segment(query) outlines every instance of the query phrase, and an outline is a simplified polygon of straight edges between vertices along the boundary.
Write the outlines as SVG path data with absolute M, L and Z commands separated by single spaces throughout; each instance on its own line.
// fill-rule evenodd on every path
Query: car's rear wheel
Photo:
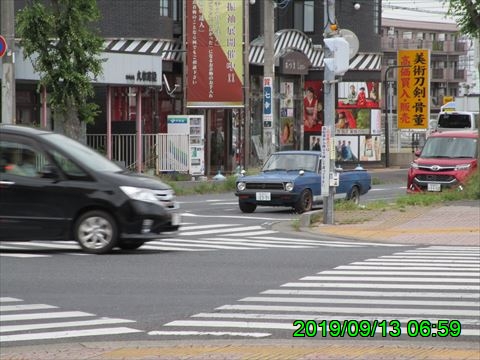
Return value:
M 256 204 L 249 203 L 243 202 L 239 202 L 239 206 L 240 210 L 244 213 L 253 213 L 257 207 Z
M 349 197 L 348 195 L 348 200 L 353 202 L 354 204 L 358 205 L 360 201 L 360 191 L 358 187 L 359 186 L 354 186 L 351 191 Z
M 121 241 L 118 243 L 118 247 L 123 250 L 135 250 L 141 247 L 144 243 L 144 241 L 136 241 L 138 242 L 132 241 Z
M 75 224 L 74 231 L 75 240 L 76 240 L 85 252 L 96 254 L 103 254 L 111 251 L 117 242 L 117 225 L 112 216 L 105 212 L 100 210 L 94 210 L 85 213 L 78 218 Z
M 296 212 L 300 214 L 311 210 L 313 205 L 313 199 L 311 191 L 307 189 L 306 189 L 302 191 L 302 192 L 294 207 Z

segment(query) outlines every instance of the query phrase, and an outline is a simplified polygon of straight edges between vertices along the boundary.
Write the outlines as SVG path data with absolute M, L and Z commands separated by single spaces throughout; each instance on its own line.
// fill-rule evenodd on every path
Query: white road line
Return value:
M 0 257 L 4 257 L 23 258 L 34 258 L 51 257 L 51 255 L 30 254 L 13 253 L 0 253 Z M 17 250 L 22 251 L 21 249 L 17 249 Z
M 77 327 L 86 326 L 101 325 L 121 323 L 129 323 L 136 322 L 133 320 L 122 319 L 108 318 L 100 318 L 102 319 L 79 321 L 58 322 L 52 323 L 35 324 L 17 325 L 11 325 L 7 326 L 3 325 L 0 329 L 0 333 L 33 330 L 45 329 L 67 327 Z
M 410 289 L 433 290 L 433 289 L 440 290 L 450 290 L 473 291 L 480 291 L 480 286 L 470 285 L 454 285 L 432 284 L 390 284 L 368 283 L 360 283 L 356 282 L 346 283 L 325 283 L 291 282 L 281 285 L 283 287 L 290 287 L 313 288 L 372 288 L 376 289 L 380 288 L 385 289 Z
M 370 277 L 364 276 L 360 277 L 344 276 L 307 276 L 299 279 L 305 281 L 362 281 L 360 282 L 369 281 L 376 281 L 383 282 L 381 281 L 406 282 L 416 282 L 439 283 L 480 283 L 480 279 L 465 279 L 449 278 L 413 277 Z
M 199 313 L 192 316 L 192 318 L 221 318 L 244 319 L 254 319 L 277 320 L 289 320 L 293 321 L 298 319 L 325 320 L 329 321 L 332 320 L 336 320 L 340 321 L 353 319 L 350 315 L 334 315 L 330 316 L 322 314 L 311 314 L 297 313 L 283 314 L 261 313 L 227 313 L 224 312 L 220 313 Z M 371 321 L 375 320 L 382 321 L 382 319 L 375 315 L 373 316 L 356 316 L 355 320 L 359 321 L 366 320 Z M 461 321 L 462 325 L 479 325 L 478 320 L 474 319 L 462 319 Z M 418 317 L 396 317 L 395 320 L 397 320 L 401 323 L 406 323 L 411 320 L 418 320 Z M 443 320 L 445 318 L 426 318 L 423 320 L 428 320 L 433 323 L 435 323 L 439 320 Z M 386 318 L 388 322 L 391 319 Z
M 384 308 L 377 308 L 369 307 L 365 308 L 361 307 L 328 307 L 324 306 L 320 307 L 310 306 L 289 306 L 267 305 L 222 305 L 224 306 L 217 307 L 216 310 L 257 311 L 280 311 L 293 312 L 291 311 L 306 312 L 333 313 L 370 314 L 395 315 L 420 315 L 424 316 L 428 315 L 432 315 L 436 316 L 443 315 L 451 317 L 454 316 L 478 316 L 478 310 L 439 309 L 413 308 L 394 308 L 390 307 Z
M 20 299 L 11 297 L 0 297 L 0 303 L 5 302 L 21 302 L 24 300 Z
M 400 268 L 397 266 L 352 266 L 348 265 L 335 267 L 334 269 L 345 270 L 380 270 L 378 269 L 385 270 L 401 270 L 406 273 L 411 271 L 422 270 L 430 270 L 437 271 L 440 266 L 434 267 L 436 266 L 430 266 L 426 264 L 423 266 L 419 265 L 413 266 L 407 266 Z M 462 267 L 452 267 L 448 269 L 453 276 L 452 272 L 469 271 L 479 271 L 480 267 L 464 267 L 462 264 Z
M 84 337 L 89 336 L 108 335 L 112 335 L 143 332 L 140 330 L 124 327 L 113 327 L 111 328 L 103 328 L 83 330 L 75 330 L 52 332 L 39 333 L 35 333 L 12 335 L 0 335 L 0 342 L 9 342 L 20 341 L 35 340 L 56 339 L 63 338 Z
M 335 304 L 345 304 L 390 305 L 404 305 L 409 306 L 413 305 L 426 306 L 445 306 L 468 307 L 480 308 L 480 303 L 477 301 L 454 301 L 450 300 L 446 301 L 436 300 L 412 300 L 402 299 L 398 300 L 392 299 L 370 299 L 372 298 L 365 299 L 355 298 L 351 299 L 331 298 L 298 297 L 247 297 L 237 301 L 248 302 L 267 302 L 276 303 L 280 302 L 287 303 L 310 303 L 314 304 L 318 303 Z
M 44 304 L 23 304 L 21 305 L 9 305 L 3 306 L 5 305 L 0 305 L 0 312 L 19 311 L 31 310 L 48 309 L 58 308 L 58 307 L 50 305 Z
M 398 261 L 400 259 L 404 259 L 410 261 L 417 261 L 422 262 L 429 261 L 440 262 L 463 263 L 478 263 L 478 259 L 473 259 L 469 257 L 459 257 L 447 256 L 443 257 L 433 256 L 420 256 L 398 255 L 385 255 L 387 256 L 382 256 L 377 259 L 378 260 L 386 261 L 390 260 L 394 260 Z
M 254 247 L 255 248 L 312 248 L 312 246 L 298 245 L 292 245 L 284 244 L 286 245 L 278 244 L 272 244 L 260 242 L 256 242 L 245 240 L 240 240 L 220 238 L 206 238 L 208 239 L 201 239 L 211 241 L 211 243 L 228 244 L 235 244 Z
M 183 226 L 180 228 L 182 231 L 187 230 L 193 230 L 215 228 L 227 227 L 238 226 L 242 226 L 238 224 L 213 224 L 211 225 L 203 225 Z
M 346 270 L 329 270 L 316 273 L 318 274 L 330 275 L 328 274 L 336 275 L 403 275 L 434 276 L 455 276 L 473 277 L 480 278 L 480 275 L 478 271 L 462 272 L 455 272 L 427 271 L 387 271 L 376 269 L 378 270 L 362 271 L 356 270 L 352 271 Z
M 241 236 L 245 237 L 250 236 L 267 235 L 270 234 L 277 233 L 279 232 L 272 230 L 263 230 L 259 231 L 245 232 L 240 232 L 232 234 L 225 234 L 225 236 Z
M 203 244 L 198 244 L 192 243 L 196 240 L 174 240 L 176 241 L 172 243 L 166 242 L 162 242 L 162 246 L 169 245 L 171 245 L 181 247 L 204 248 L 225 249 L 246 250 L 251 250 L 254 248 L 240 247 L 227 246 L 219 245 L 215 245 L 207 244 L 203 242 L 200 242 Z M 185 244 L 183 242 L 189 242 Z
M 224 332 L 214 331 L 210 332 L 206 331 L 151 331 L 147 334 L 153 336 L 157 335 L 162 336 L 220 336 L 243 337 L 248 337 L 261 338 L 271 336 L 271 333 L 247 332 Z
M 351 291 L 319 290 L 276 289 L 272 289 L 261 292 L 261 294 L 276 295 L 314 295 L 319 296 L 323 295 L 332 296 L 344 296 L 377 297 L 391 297 L 414 298 L 428 297 L 435 298 L 476 299 L 480 299 L 480 293 L 476 292 L 469 293 L 463 292 L 464 293 L 454 292 L 408 292 L 404 291 L 400 292 L 388 291 Z
M 177 320 L 166 324 L 163 326 L 176 326 L 207 327 L 224 327 L 247 328 L 252 328 L 275 329 L 293 329 L 293 325 L 290 323 L 259 322 L 253 322 L 231 321 L 216 321 L 194 320 Z
M 394 244 L 390 244 L 376 243 L 370 242 L 348 241 L 328 241 L 306 240 L 302 240 L 294 238 L 281 238 L 285 240 L 296 241 L 315 241 L 319 243 L 328 245 L 331 244 L 342 245 L 357 246 L 361 246 L 366 245 L 364 246 L 396 247 L 407 246 L 409 245 Z M 257 239 L 262 239 L 273 240 L 278 239 L 280 238 L 270 237 L 260 237 Z M 255 239 L 257 238 L 256 236 Z
M 480 254 L 475 254 L 470 251 L 446 251 L 448 250 L 431 252 L 425 251 L 412 250 L 408 250 L 403 253 L 403 254 L 414 255 L 433 255 L 441 257 L 443 257 L 443 255 L 456 256 L 465 256 L 469 257 L 476 258 L 480 257 Z
M 146 250 L 169 251 L 189 251 L 193 252 L 206 251 L 213 251 L 213 249 L 192 249 L 179 247 L 171 246 L 158 246 L 144 245 L 140 248 Z
M 459 266 L 466 267 L 476 268 L 480 269 L 480 265 L 478 265 L 478 262 L 464 263 L 459 264 L 451 262 L 447 263 L 440 261 L 436 262 L 432 262 L 431 260 L 427 262 L 423 261 L 417 261 L 419 262 L 411 261 L 399 262 L 398 260 L 394 260 L 380 261 L 381 260 L 374 261 L 367 260 L 360 262 L 353 262 L 349 265 L 368 265 L 383 266 L 387 265 L 399 267 L 419 266 L 424 267 L 428 266 L 429 267 L 436 267 L 455 268 Z
M 218 233 L 225 233 L 236 232 L 254 230 L 262 230 L 264 229 L 260 226 L 249 226 L 245 227 L 234 228 L 222 229 L 214 229 L 199 231 L 189 231 L 185 232 L 181 231 L 178 236 L 187 236 L 185 235 L 194 236 Z
M 23 314 L 9 315 L 0 315 L 0 322 L 29 320 L 46 319 L 64 318 L 71 317 L 81 317 L 94 316 L 94 314 L 87 313 L 79 311 L 64 311 L 60 312 L 56 312 L 36 313 Z

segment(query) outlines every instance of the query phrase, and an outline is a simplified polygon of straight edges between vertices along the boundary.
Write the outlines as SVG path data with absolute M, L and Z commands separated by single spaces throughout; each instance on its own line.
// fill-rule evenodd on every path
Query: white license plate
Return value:
M 257 192 L 256 195 L 256 200 L 259 201 L 271 201 L 271 193 L 269 192 Z
M 173 226 L 179 225 L 180 223 L 180 214 L 178 213 L 172 213 L 172 215 L 171 222 Z
M 432 183 L 428 183 L 427 186 L 427 190 L 429 191 L 436 192 L 440 192 L 441 190 L 441 184 Z

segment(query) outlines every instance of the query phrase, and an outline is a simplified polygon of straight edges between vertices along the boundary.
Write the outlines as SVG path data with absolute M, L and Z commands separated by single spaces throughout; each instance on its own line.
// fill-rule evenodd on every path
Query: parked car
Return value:
M 240 210 L 245 213 L 253 213 L 257 206 L 280 206 L 293 207 L 297 213 L 301 213 L 312 210 L 313 205 L 322 203 L 323 199 L 321 195 L 321 153 L 317 151 L 281 151 L 273 154 L 268 158 L 259 175 L 245 176 L 239 177 L 236 182 L 236 190 L 235 194 L 238 198 Z M 339 185 L 336 189 L 336 193 L 358 203 L 361 195 L 367 193 L 371 187 L 371 176 L 366 170 L 339 171 Z
M 155 178 L 129 172 L 88 147 L 63 135 L 33 128 L 11 125 L 0 125 L 0 241 L 57 240 L 68 240 L 75 239 L 86 252 L 99 254 L 108 252 L 115 247 L 123 249 L 136 249 L 149 240 L 158 239 L 162 233 L 175 231 L 179 228 L 180 218 L 174 191 L 167 185 Z
M 474 173 L 477 167 L 477 153 L 478 131 L 445 131 L 432 133 L 428 138 L 423 149 L 415 154 L 418 158 L 413 161 L 408 172 L 407 187 L 407 192 L 409 193 L 429 191 L 434 192 L 439 192 L 448 188 L 454 188 L 462 185 L 469 176 Z

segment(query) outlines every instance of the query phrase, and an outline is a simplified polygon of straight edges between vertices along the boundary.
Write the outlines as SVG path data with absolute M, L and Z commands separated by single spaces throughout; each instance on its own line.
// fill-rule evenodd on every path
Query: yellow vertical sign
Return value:
M 399 50 L 398 55 L 397 64 L 400 66 L 397 71 L 397 103 L 398 129 L 427 129 L 429 120 L 430 78 L 429 72 L 430 62 L 429 49 L 417 49 L 415 50 Z

